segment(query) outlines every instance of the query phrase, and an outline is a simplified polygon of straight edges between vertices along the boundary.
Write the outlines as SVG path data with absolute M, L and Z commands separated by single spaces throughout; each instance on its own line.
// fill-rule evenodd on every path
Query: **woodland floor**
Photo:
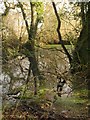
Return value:
M 63 97 L 58 97 L 54 99 L 56 100 L 52 102 L 52 101 L 42 99 L 38 99 L 38 100 L 34 98 L 33 99 L 29 99 L 17 100 L 16 104 L 10 106 L 9 104 L 9 106 L 4 108 L 3 115 L 3 120 L 90 120 L 90 118 L 88 118 L 88 104 L 89 104 L 87 100 L 88 99 L 76 99 L 75 97 L 71 97 L 61 96 Z

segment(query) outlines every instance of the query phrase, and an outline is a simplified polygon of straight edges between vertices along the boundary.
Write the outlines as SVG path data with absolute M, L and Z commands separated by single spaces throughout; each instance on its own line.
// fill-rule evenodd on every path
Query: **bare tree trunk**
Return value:
M 59 41 L 59 42 L 61 45 L 67 56 L 69 60 L 69 62 L 70 64 L 72 60 L 71 56 L 64 45 L 61 35 L 60 31 L 61 23 L 59 16 L 57 11 L 56 6 L 54 2 L 52 2 L 53 8 L 58 22 L 57 30 Z

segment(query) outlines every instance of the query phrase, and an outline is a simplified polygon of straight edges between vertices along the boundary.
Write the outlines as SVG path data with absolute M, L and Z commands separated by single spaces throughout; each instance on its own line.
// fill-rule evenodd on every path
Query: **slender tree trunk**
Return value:
M 20 5 L 23 17 L 23 18 L 25 22 L 28 35 L 28 39 L 30 42 L 25 43 L 27 44 L 26 47 L 27 50 L 30 51 L 30 56 L 27 56 L 30 63 L 30 67 L 32 71 L 34 78 L 34 89 L 35 87 L 34 92 L 35 96 L 37 93 L 37 78 L 41 79 L 40 78 L 40 72 L 38 66 L 38 65 L 35 54 L 34 42 L 36 35 L 37 31 L 38 21 L 35 21 L 38 19 L 35 20 L 34 16 L 35 8 L 33 7 L 35 7 L 33 3 L 31 2 L 30 1 L 31 11 L 31 18 L 30 29 L 28 23 L 26 19 L 26 15 L 23 8 L 23 6 L 19 1 L 19 5 Z M 28 80 L 29 82 L 29 77 Z
M 34 95 L 37 95 L 37 76 L 35 76 L 34 79 Z
M 57 30 L 59 41 L 59 42 L 61 45 L 69 60 L 69 62 L 70 64 L 72 60 L 71 56 L 64 45 L 61 35 L 60 31 L 61 23 L 59 16 L 57 11 L 56 6 L 54 2 L 52 2 L 53 8 L 58 22 Z
M 31 69 L 31 64 L 29 64 L 28 77 L 27 75 L 26 85 L 27 85 L 30 79 Z

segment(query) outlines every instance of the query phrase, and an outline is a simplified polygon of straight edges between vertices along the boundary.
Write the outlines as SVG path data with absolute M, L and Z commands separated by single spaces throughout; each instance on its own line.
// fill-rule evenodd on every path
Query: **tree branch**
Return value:
M 2 16 L 4 16 L 8 15 L 10 9 L 15 9 L 15 5 L 12 4 L 14 3 L 9 3 L 6 1 L 4 1 L 5 10 L 3 14 L 2 12 Z M 12 5 L 14 6 L 11 6 Z
M 26 27 L 28 34 L 29 36 L 29 30 L 30 32 L 28 22 L 26 19 L 26 15 L 24 11 L 23 6 L 21 3 L 21 2 L 18 1 L 19 5 L 20 6 L 23 17 L 24 21 L 25 21 Z

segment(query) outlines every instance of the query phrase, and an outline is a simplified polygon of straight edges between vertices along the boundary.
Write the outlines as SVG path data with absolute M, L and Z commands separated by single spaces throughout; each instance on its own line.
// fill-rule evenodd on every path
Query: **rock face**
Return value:
M 46 49 L 41 49 L 38 51 L 38 55 L 39 57 L 38 58 L 40 70 L 43 66 L 44 69 L 53 70 L 51 71 L 55 70 L 55 68 L 59 69 L 62 73 L 65 69 L 69 69 L 65 67 L 69 67 L 68 60 L 65 54 L 64 55 L 61 47 L 60 45 L 60 47 L 56 48 L 58 47 L 49 49 L 48 48 Z
M 57 82 L 57 78 L 56 80 L 57 74 L 60 74 L 64 72 L 64 71 L 68 71 L 69 67 L 69 65 L 68 60 L 61 47 L 61 44 L 60 46 L 52 48 L 47 48 L 49 47 L 43 48 L 36 48 L 36 53 L 38 64 L 39 69 L 42 75 L 43 76 L 44 76 L 48 83 L 46 84 L 52 87 L 52 83 L 54 88 L 55 87 Z M 10 78 L 9 75 L 3 75 L 2 80 L 4 84 L 3 88 L 3 92 L 6 93 L 7 93 L 11 86 L 13 89 L 23 85 L 24 83 L 25 85 L 25 81 L 27 78 L 29 63 L 28 59 L 26 58 L 21 60 L 20 62 L 23 69 L 24 73 L 22 73 L 19 63 L 20 58 L 16 57 L 18 58 L 13 61 L 11 61 L 10 65 L 13 65 L 9 67 L 11 67 L 10 71 L 13 75 L 13 78 Z M 31 78 L 29 79 L 33 80 L 32 71 L 31 74 Z M 17 63 L 17 66 L 14 64 Z

